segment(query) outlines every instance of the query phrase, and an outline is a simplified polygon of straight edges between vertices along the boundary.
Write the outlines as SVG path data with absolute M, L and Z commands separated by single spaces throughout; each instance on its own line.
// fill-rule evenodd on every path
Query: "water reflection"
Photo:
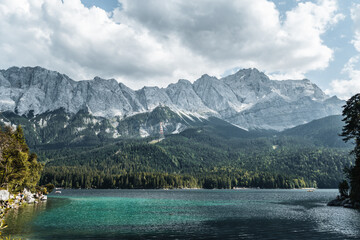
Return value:
M 9 235 L 13 238 L 29 238 L 34 232 L 34 228 L 33 223 L 37 217 L 41 215 L 46 213 L 52 209 L 59 208 L 69 203 L 71 201 L 68 199 L 61 199 L 57 201 L 47 201 L 41 202 L 37 204 L 27 204 L 17 209 L 11 209 L 7 212 L 6 217 L 6 222 L 9 226 L 3 230 L 3 236 L 9 236 Z

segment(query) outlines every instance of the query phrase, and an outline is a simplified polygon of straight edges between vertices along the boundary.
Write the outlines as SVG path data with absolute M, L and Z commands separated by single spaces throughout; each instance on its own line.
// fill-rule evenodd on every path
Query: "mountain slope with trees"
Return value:
M 63 148 L 44 146 L 37 149 L 42 159 L 46 159 L 47 163 L 41 182 L 51 182 L 59 186 L 69 187 L 96 188 L 142 188 L 195 187 L 217 188 L 246 187 L 280 188 L 309 187 L 334 188 L 343 177 L 342 168 L 352 165 L 354 158 L 348 155 L 349 148 L 347 144 L 340 147 L 329 147 L 328 143 L 339 138 L 336 124 L 325 144 L 321 145 L 321 141 L 314 141 L 316 134 L 302 137 L 271 132 L 246 132 L 241 130 L 235 135 L 237 127 L 228 125 L 222 128 L 220 124 L 216 124 L 190 128 L 178 134 L 169 135 L 161 142 L 154 144 L 149 144 L 153 138 L 139 139 L 122 139 L 115 142 L 93 146 L 70 146 Z M 313 128 L 312 124 L 303 127 Z
M 60 110 L 37 116 L 21 116 L 11 113 L 2 113 L 1 117 L 5 118 L 16 124 L 24 124 L 24 132 L 31 149 L 37 152 L 41 162 L 46 163 L 40 184 L 53 183 L 57 186 L 91 188 L 134 188 L 185 187 L 269 187 L 285 188 L 310 186 L 327 187 L 335 187 L 343 177 L 342 169 L 351 165 L 355 159 L 348 155 L 349 144 L 344 144 L 338 135 L 341 131 L 342 122 L 340 116 L 332 116 L 321 119 L 281 132 L 270 130 L 247 131 L 217 118 L 200 119 L 175 113 L 166 107 L 158 107 L 152 112 L 123 119 L 115 128 L 110 121 L 101 123 L 86 112 L 80 112 L 75 115 L 67 115 L 64 111 Z M 119 137 L 114 139 L 108 129 L 134 129 L 134 133 L 139 133 L 139 128 L 146 125 L 157 133 L 160 121 L 167 121 L 166 138 L 158 143 L 153 142 L 157 137 L 133 138 Z M 178 133 L 174 133 L 180 121 L 188 128 Z

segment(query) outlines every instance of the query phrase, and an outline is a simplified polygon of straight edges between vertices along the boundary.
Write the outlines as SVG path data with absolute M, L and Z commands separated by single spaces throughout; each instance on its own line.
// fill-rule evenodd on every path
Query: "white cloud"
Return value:
M 290 72 L 286 73 L 269 73 L 267 74 L 270 79 L 275 80 L 297 80 L 304 79 L 306 78 L 304 74 L 297 72 Z
M 353 43 L 355 48 L 360 52 L 360 4 L 354 4 L 351 10 L 351 17 L 353 21 L 354 25 L 354 38 L 352 42 Z
M 326 30 L 338 22 L 343 16 L 337 13 L 337 0 L 320 0 L 315 3 L 308 2 L 298 3 L 297 7 L 286 13 L 286 17 L 280 21 L 280 15 L 274 3 L 266 0 L 220 0 L 216 1 L 206 0 L 189 1 L 177 0 L 170 1 L 154 0 L 145 1 L 135 0 L 121 0 L 122 9 L 116 9 L 112 18 L 104 10 L 94 7 L 90 9 L 83 6 L 79 0 L 55 0 L 51 1 L 41 0 L 2 0 L 0 4 L 0 67 L 38 65 L 65 73 L 76 79 L 90 78 L 96 75 L 103 77 L 114 77 L 132 87 L 140 87 L 144 85 L 157 85 L 164 86 L 181 78 L 195 79 L 204 73 L 219 76 L 227 70 L 241 66 L 248 67 L 256 67 L 268 73 L 276 72 L 278 76 L 303 76 L 307 71 L 326 68 L 331 60 L 333 51 L 323 43 L 321 36 Z
M 124 11 L 115 14 L 120 22 L 124 22 L 149 29 L 159 39 L 166 42 L 168 37 L 177 38 L 182 44 L 214 65 L 229 69 L 240 65 L 242 66 L 257 67 L 268 72 L 279 71 L 285 74 L 293 73 L 299 76 L 310 70 L 326 68 L 332 57 L 333 51 L 322 43 L 321 36 L 327 29 L 345 16 L 336 13 L 337 9 L 337 2 L 333 0 L 321 0 L 316 4 L 309 2 L 300 4 L 291 11 L 287 12 L 285 21 L 280 23 L 279 14 L 274 3 L 264 0 L 253 1 L 249 0 L 238 1 L 220 0 L 216 1 L 204 0 L 189 2 L 179 0 L 166 2 L 159 0 L 148 1 L 132 0 L 123 0 Z
M 348 75 L 350 79 L 344 80 L 334 80 L 330 83 L 331 89 L 326 90 L 326 93 L 332 95 L 336 94 L 336 95 L 342 99 L 347 100 L 353 95 L 360 92 L 360 72 L 359 68 L 355 68 L 357 64 L 359 67 L 360 59 L 360 55 L 354 57 L 353 57 L 352 57 L 344 67 L 342 71 L 344 73 Z
M 343 68 L 342 73 L 346 75 L 348 79 L 339 79 L 333 80 L 330 84 L 331 88 L 326 90 L 326 94 L 336 95 L 341 98 L 346 100 L 350 98 L 351 96 L 360 92 L 360 54 L 357 54 L 349 59 Z M 360 52 L 360 4 L 354 4 L 351 10 L 351 17 L 353 21 L 354 25 L 354 37 L 352 43 L 357 51 Z
M 79 0 L 49 1 L 41 0 L 19 1 L 5 0 L 0 3 L 0 50 L 1 54 L 0 67 L 38 65 L 63 72 L 77 79 L 89 78 L 98 75 L 105 77 L 115 77 L 127 79 L 140 79 L 147 75 L 154 78 L 169 74 L 168 61 L 171 57 L 170 52 L 164 51 L 163 46 L 145 31 L 139 31 L 123 24 L 116 24 L 104 10 L 94 7 L 90 9 L 83 6 Z

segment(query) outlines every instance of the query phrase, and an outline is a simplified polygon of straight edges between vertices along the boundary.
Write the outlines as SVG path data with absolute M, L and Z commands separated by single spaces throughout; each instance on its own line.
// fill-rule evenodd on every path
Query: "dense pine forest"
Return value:
M 352 165 L 355 158 L 348 154 L 352 146 L 352 143 L 344 143 L 339 135 L 343 125 L 342 116 L 332 116 L 280 132 L 259 130 L 255 131 L 246 131 L 220 120 L 212 119 L 204 124 L 197 124 L 178 134 L 167 134 L 164 140 L 159 142 L 155 141 L 158 137 L 138 138 L 124 138 L 114 139 L 100 135 L 96 136 L 85 132 L 82 138 L 70 131 L 61 131 L 64 127 L 61 121 L 48 122 L 47 128 L 36 128 L 37 133 L 25 116 L 6 114 L 6 117 L 16 124 L 23 124 L 24 134 L 31 150 L 37 153 L 39 161 L 46 164 L 41 175 L 40 184 L 52 183 L 59 187 L 74 188 L 224 188 L 249 187 L 272 188 L 298 188 L 307 187 L 336 188 L 338 184 L 344 177 L 343 169 Z M 168 111 L 164 108 L 160 108 L 152 114 L 155 121 L 165 121 L 169 118 Z M 81 118 L 74 118 L 75 126 L 81 126 Z M 42 139 L 50 142 L 44 143 Z
M 169 135 L 162 141 L 151 145 L 152 138 L 140 139 L 124 139 L 109 143 L 90 146 L 84 143 L 60 148 L 55 145 L 38 146 L 36 150 L 42 160 L 46 162 L 46 166 L 41 178 L 41 184 L 52 183 L 59 187 L 76 188 L 223 188 L 246 187 L 275 188 L 297 188 L 308 187 L 335 188 L 343 177 L 343 169 L 353 163 L 353 156 L 348 155 L 349 149 L 346 145 L 330 148 L 326 141 L 334 142 L 329 138 L 317 139 L 297 136 L 268 134 L 263 136 L 245 137 L 227 137 L 217 133 L 218 129 L 208 126 L 188 129 L 179 134 Z

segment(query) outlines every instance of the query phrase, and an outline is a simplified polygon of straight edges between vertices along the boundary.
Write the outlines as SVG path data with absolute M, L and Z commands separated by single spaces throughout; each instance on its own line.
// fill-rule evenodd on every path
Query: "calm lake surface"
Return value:
M 240 190 L 62 190 L 62 194 L 50 194 L 46 203 L 29 206 L 9 212 L 6 219 L 9 226 L 3 234 L 24 239 L 360 239 L 360 212 L 356 210 L 332 207 L 327 207 L 326 203 L 337 195 L 337 190 L 317 190 L 311 193 L 304 190 L 270 190 L 242 189 Z

